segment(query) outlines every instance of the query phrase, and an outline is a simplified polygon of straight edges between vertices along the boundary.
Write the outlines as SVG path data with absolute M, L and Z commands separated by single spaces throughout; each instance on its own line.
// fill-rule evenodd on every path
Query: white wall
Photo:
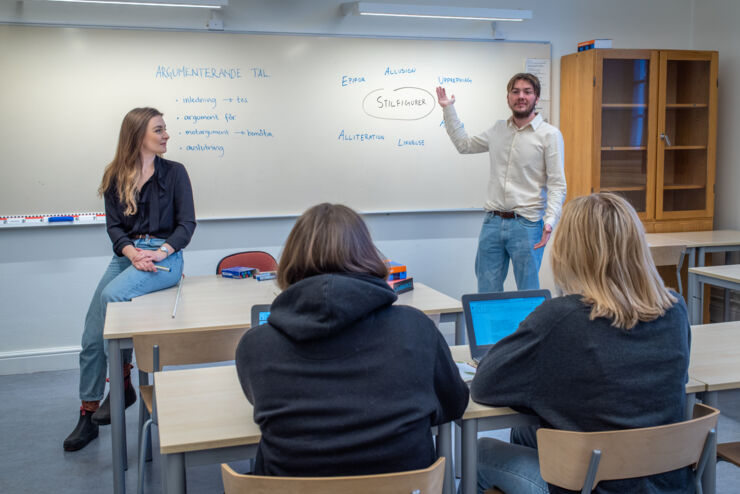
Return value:
M 694 49 L 719 50 L 718 126 L 717 147 L 717 176 L 715 192 L 715 229 L 740 229 L 740 196 L 737 192 L 737 186 L 740 182 L 740 139 L 737 138 L 740 127 L 740 94 L 737 89 L 740 85 L 740 28 L 737 23 L 740 18 L 740 3 L 735 0 L 705 0 L 698 2 L 695 10 L 693 27 Z
M 25 372 L 74 367 L 86 306 L 112 251 L 102 226 L 81 226 L 77 227 L 0 229 L 0 343 L 0 373 Z M 553 48 L 553 122 L 559 122 L 559 58 L 574 51 L 578 41 L 597 37 L 614 39 L 614 47 L 692 49 L 692 37 L 706 49 L 720 49 L 720 71 L 724 83 L 726 64 L 725 51 L 738 50 L 716 40 L 731 38 L 738 44 L 732 20 L 738 18 L 738 8 L 732 0 L 705 2 L 712 5 L 709 10 L 726 16 L 722 23 L 711 22 L 710 12 L 696 12 L 696 25 L 692 28 L 693 0 L 623 0 L 619 2 L 604 0 L 542 0 L 502 1 L 466 0 L 463 5 L 532 9 L 534 20 L 503 26 L 510 40 L 550 40 Z M 374 215 L 366 218 L 379 247 L 390 257 L 407 263 L 414 278 L 454 297 L 476 289 L 473 267 L 481 212 Z M 491 38 L 490 22 L 471 21 L 345 18 L 339 15 L 340 0 L 291 1 L 285 0 L 232 0 L 223 13 L 225 30 L 370 35 Z M 203 29 L 209 14 L 199 10 L 60 4 L 37 2 L 3 2 L 0 6 L 0 22 L 17 23 Z M 186 253 L 186 274 L 191 275 L 210 274 L 221 256 L 237 250 L 263 249 L 277 255 L 294 219 L 260 219 L 201 222 Z M 727 223 L 736 207 L 718 199 L 718 218 Z M 738 182 L 724 164 L 717 176 L 718 184 Z M 460 4 L 446 0 L 403 0 L 403 3 L 438 4 Z M 718 185 L 718 197 L 730 202 L 729 185 Z M 541 274 L 544 286 L 552 287 L 547 260 Z M 0 162 L 4 177 L 12 173 L 12 167 L 23 164 Z M 720 147 L 720 156 L 726 159 L 735 148 Z M 478 159 L 476 166 L 487 166 L 485 157 L 466 159 Z M 720 120 L 728 118 L 729 111 L 720 111 Z M 504 88 L 491 88 L 504 98 Z M 732 141 L 726 130 L 724 140 Z M 740 110 L 737 100 L 732 108 Z

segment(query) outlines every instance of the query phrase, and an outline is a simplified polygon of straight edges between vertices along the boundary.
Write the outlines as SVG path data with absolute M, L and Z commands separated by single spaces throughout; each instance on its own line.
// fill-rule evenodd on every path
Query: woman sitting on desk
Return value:
M 507 406 L 538 415 L 543 426 L 558 429 L 580 431 L 598 431 L 657 426 L 683 421 L 685 412 L 685 387 L 688 377 L 690 330 L 685 303 L 678 295 L 665 287 L 655 267 L 639 220 L 634 210 L 624 199 L 612 194 L 594 194 L 574 199 L 566 204 L 552 245 L 552 268 L 555 281 L 566 295 L 544 302 L 522 323 L 514 334 L 496 344 L 482 360 L 471 385 L 471 395 L 475 401 L 496 406 Z M 478 443 L 478 492 L 494 485 L 508 493 L 533 493 L 566 492 L 547 485 L 540 476 L 535 437 L 530 427 L 512 430 L 512 444 L 483 437 Z M 595 493 L 693 493 L 688 468 L 655 476 L 598 483 Z
M 386 282 L 387 270 L 362 219 L 349 207 L 322 203 L 309 209 L 298 219 L 285 244 L 278 268 L 278 285 L 284 290 L 273 302 L 268 322 L 244 334 L 236 352 L 236 367 L 243 390 L 254 407 L 254 418 L 263 433 L 256 457 L 255 474 L 277 476 L 326 476 L 375 474 L 426 468 L 436 460 L 430 427 L 459 418 L 468 404 L 468 388 L 461 378 L 444 339 L 430 318 L 414 308 L 393 304 L 397 298 Z
M 109 395 L 99 407 L 104 392 L 107 365 L 103 337 L 103 327 L 108 302 L 127 301 L 134 297 L 173 286 L 181 277 L 183 267 L 182 250 L 189 242 L 196 227 L 191 186 L 188 175 L 183 165 L 160 157 L 165 152 L 169 136 L 161 113 L 153 108 L 135 108 L 126 115 L 122 123 L 115 157 L 105 170 L 99 192 L 104 197 L 107 229 L 115 253 L 94 294 L 86 316 L 80 356 L 80 396 L 82 404 L 77 426 L 65 440 L 63 446 L 66 451 L 77 451 L 98 436 L 98 425 L 110 424 Z M 136 394 L 130 382 L 131 350 L 124 355 L 125 407 L 135 403 Z

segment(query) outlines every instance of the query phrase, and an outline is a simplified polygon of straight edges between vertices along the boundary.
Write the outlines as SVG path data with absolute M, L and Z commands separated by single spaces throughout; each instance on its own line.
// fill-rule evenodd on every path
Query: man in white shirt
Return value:
M 566 191 L 564 169 L 563 138 L 559 130 L 546 122 L 534 110 L 540 95 L 540 83 L 536 76 L 526 73 L 513 75 L 507 86 L 507 101 L 513 115 L 508 119 L 496 122 L 490 129 L 474 137 L 469 137 L 454 108 L 454 94 L 448 97 L 444 88 L 437 87 L 438 102 L 442 108 L 447 132 L 458 151 L 463 154 L 489 152 L 490 160 L 490 174 L 487 199 L 484 207 L 486 214 L 481 231 L 475 266 L 479 292 L 502 291 L 511 258 L 518 290 L 539 288 L 538 272 L 541 264 L 543 250 L 559 218 Z

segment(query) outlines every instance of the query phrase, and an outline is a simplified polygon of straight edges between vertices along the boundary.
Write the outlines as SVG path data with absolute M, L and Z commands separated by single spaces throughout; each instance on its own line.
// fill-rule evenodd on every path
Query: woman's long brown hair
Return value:
M 146 107 L 133 109 L 126 114 L 121 125 L 117 149 L 113 161 L 107 165 L 97 193 L 102 197 L 114 184 L 117 197 L 125 206 L 124 214 L 129 216 L 137 213 L 137 197 L 138 191 L 136 187 L 141 175 L 140 151 L 150 118 L 164 115 L 154 108 Z

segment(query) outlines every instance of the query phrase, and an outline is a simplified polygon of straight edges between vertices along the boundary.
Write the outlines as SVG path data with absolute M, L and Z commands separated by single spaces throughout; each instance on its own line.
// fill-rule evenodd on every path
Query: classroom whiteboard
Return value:
M 105 165 L 112 159 L 123 114 L 135 106 L 153 106 L 162 111 L 171 137 L 166 158 L 184 163 L 191 176 L 198 218 L 266 216 L 298 213 L 321 201 L 341 202 L 361 211 L 419 211 L 482 207 L 488 178 L 488 156 L 459 156 L 447 137 L 434 91 L 438 84 L 457 96 L 457 112 L 471 134 L 482 132 L 499 119 L 509 117 L 505 87 L 510 76 L 524 69 L 527 59 L 550 59 L 550 44 L 544 43 L 181 32 L 14 26 L 0 26 L 0 143 L 3 174 L 0 183 L 0 214 L 13 214 L 100 211 L 104 208 L 96 193 Z

